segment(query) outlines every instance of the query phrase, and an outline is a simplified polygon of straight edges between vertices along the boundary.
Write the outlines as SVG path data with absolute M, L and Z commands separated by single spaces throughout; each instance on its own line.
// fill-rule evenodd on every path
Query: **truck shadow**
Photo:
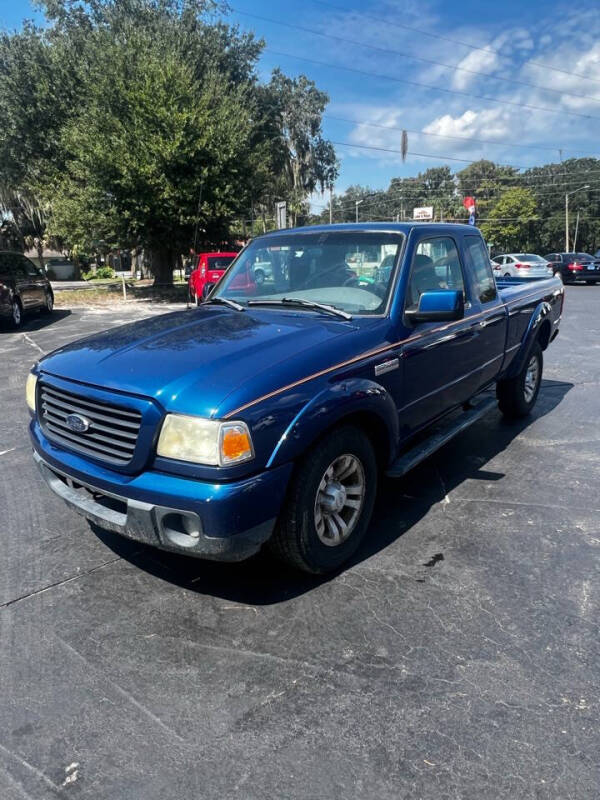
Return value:
M 293 598 L 335 578 L 340 572 L 369 558 L 400 538 L 425 516 L 432 507 L 444 501 L 446 495 L 466 480 L 499 481 L 505 474 L 486 470 L 484 465 L 508 447 L 512 441 L 534 421 L 546 415 L 559 405 L 574 384 L 544 379 L 536 408 L 531 417 L 515 423 L 506 422 L 498 412 L 492 412 L 401 479 L 382 479 L 372 521 L 367 537 L 349 564 L 337 573 L 326 576 L 311 576 L 286 568 L 264 551 L 241 563 L 211 562 L 173 554 L 133 542 L 92 525 L 94 532 L 115 553 L 149 574 L 191 591 L 254 606 L 275 604 Z M 439 553 L 433 561 L 443 560 Z

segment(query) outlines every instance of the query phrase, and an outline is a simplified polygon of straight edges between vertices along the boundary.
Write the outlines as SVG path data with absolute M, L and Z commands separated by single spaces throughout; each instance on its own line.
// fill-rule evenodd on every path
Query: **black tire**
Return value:
M 268 547 L 274 555 L 297 569 L 314 574 L 326 573 L 337 569 L 352 556 L 365 536 L 373 510 L 377 488 L 377 465 L 374 450 L 370 440 L 363 431 L 355 427 L 347 425 L 333 430 L 320 441 L 301 461 L 292 479 L 283 509 Z M 318 490 L 327 470 L 336 463 L 349 456 L 360 464 L 364 488 L 361 507 L 357 509 L 357 516 L 348 536 L 339 543 L 324 544 L 323 539 L 330 532 L 324 523 L 321 535 L 317 532 L 317 498 L 324 495 Z M 352 514 L 352 509 L 344 507 L 336 516 Z M 347 480 L 354 480 L 352 475 L 357 473 L 351 473 Z M 339 477 L 344 480 L 343 471 Z
M 255 282 L 257 286 L 261 286 L 264 284 L 265 280 L 265 274 L 263 270 L 262 269 L 259 269 L 255 270 L 254 275 Z
M 54 309 L 54 299 L 53 292 L 50 290 L 46 291 L 45 304 L 41 309 L 41 313 L 47 315 L 51 315 Z
M 586 280 L 586 285 L 595 285 L 596 281 L 590 280 Z
M 12 330 L 16 330 L 20 329 L 23 323 L 23 309 L 19 299 L 15 297 L 11 302 L 11 315 L 9 319 L 9 324 Z
M 542 378 L 543 366 L 543 355 L 539 342 L 536 341 L 525 360 L 524 366 L 516 377 L 499 381 L 496 388 L 499 407 L 504 416 L 510 419 L 517 419 L 527 416 L 533 408 L 538 396 Z M 534 360 L 537 361 L 537 369 L 533 391 L 531 391 L 531 376 L 528 374 Z
M 512 273 L 506 272 L 503 277 L 505 278 L 509 278 L 512 277 L 511 274 Z

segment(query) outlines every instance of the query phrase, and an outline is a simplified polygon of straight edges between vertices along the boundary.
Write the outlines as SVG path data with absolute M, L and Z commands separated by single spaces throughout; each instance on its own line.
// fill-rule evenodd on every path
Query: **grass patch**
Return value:
M 163 286 L 155 287 L 151 285 L 139 286 L 127 283 L 126 301 L 123 297 L 121 280 L 113 284 L 92 285 L 88 288 L 72 289 L 55 289 L 55 306 L 63 308 L 67 307 L 93 305 L 114 305 L 120 303 L 128 303 L 137 301 L 163 303 L 169 303 L 186 302 L 188 295 L 187 284 L 178 284 L 171 286 Z

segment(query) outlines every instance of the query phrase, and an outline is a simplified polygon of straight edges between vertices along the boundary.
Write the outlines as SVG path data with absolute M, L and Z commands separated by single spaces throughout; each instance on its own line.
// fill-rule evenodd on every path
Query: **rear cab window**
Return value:
M 14 275 L 14 270 L 13 268 L 11 255 L 7 253 L 0 253 L 0 275 L 6 277 L 10 277 Z
M 231 264 L 234 259 L 234 256 L 209 256 L 207 260 L 208 264 L 208 269 L 213 270 L 226 270 L 229 265 Z
M 475 299 L 482 304 L 489 303 L 497 299 L 497 290 L 486 246 L 480 236 L 470 236 L 468 235 L 464 237 L 465 254 L 472 272 L 472 277 L 475 295 Z

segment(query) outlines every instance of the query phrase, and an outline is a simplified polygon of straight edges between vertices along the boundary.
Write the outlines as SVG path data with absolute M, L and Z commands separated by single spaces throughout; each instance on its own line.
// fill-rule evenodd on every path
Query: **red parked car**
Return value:
M 196 265 L 190 275 L 188 282 L 190 297 L 196 304 L 199 304 L 203 298 L 203 294 L 204 288 L 207 283 L 214 284 L 218 282 L 225 272 L 227 268 L 238 254 L 235 252 L 214 252 L 210 253 L 198 253 Z

